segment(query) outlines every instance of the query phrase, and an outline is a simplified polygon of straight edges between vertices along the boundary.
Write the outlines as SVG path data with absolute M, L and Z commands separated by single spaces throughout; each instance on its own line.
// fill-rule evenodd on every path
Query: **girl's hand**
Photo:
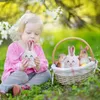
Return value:
M 34 61 L 36 65 L 36 69 L 39 70 L 40 68 L 40 61 L 39 57 L 36 57 L 34 60 Z
M 21 63 L 21 68 L 19 69 L 24 70 L 25 70 L 25 69 L 28 65 L 29 64 L 29 60 L 27 59 L 23 59 Z

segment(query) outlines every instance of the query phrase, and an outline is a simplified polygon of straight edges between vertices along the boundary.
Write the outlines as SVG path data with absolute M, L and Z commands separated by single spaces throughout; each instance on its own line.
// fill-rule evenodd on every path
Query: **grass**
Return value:
M 6 96 L 2 97 L 3 99 L 1 100 L 22 100 L 22 99 L 26 100 L 30 99 L 28 100 L 99 100 L 100 96 L 100 75 L 99 71 L 95 71 L 97 72 L 86 80 L 88 81 L 82 81 L 81 83 L 72 85 L 63 86 L 56 81 L 52 87 L 50 79 L 48 82 L 47 82 L 39 86 L 33 86 L 32 90 L 30 91 L 26 90 L 21 92 L 23 93 L 22 94 L 18 96 L 13 98 L 11 94 L 9 92 Z M 100 33 L 98 27 L 88 26 L 82 29 L 76 30 L 72 30 L 63 28 L 51 31 L 45 30 L 42 35 L 42 46 L 44 50 L 46 56 L 49 62 L 49 66 L 51 66 L 52 62 L 52 52 L 56 44 L 61 40 L 65 38 L 73 36 L 82 38 L 83 39 L 88 42 L 88 43 L 91 47 L 93 51 L 95 59 L 99 62 L 100 62 Z M 80 46 L 82 45 L 85 46 L 84 43 L 81 42 L 76 40 L 71 40 L 73 41 L 65 41 L 64 43 L 60 44 L 58 48 L 56 49 L 55 58 L 57 58 L 58 54 L 62 53 L 66 53 L 67 55 L 67 49 L 68 45 L 74 45 L 76 48 L 76 54 L 78 55 L 80 50 Z M 3 44 L 1 48 L 0 46 L 0 55 L 2 55 L 0 58 L 0 64 L 1 74 L 2 74 L 4 62 L 5 60 L 8 43 L 7 45 L 5 41 L 4 46 Z M 88 52 L 90 56 L 91 56 L 89 52 Z M 100 63 L 98 65 L 99 68 Z

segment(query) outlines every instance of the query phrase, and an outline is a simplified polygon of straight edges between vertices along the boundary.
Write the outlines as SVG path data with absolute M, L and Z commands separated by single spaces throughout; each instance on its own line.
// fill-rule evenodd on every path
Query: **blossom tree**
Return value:
M 9 31 L 8 33 L 10 26 L 11 25 L 7 22 L 0 22 L 0 45 L 2 45 L 3 41 L 5 40 L 3 39 L 8 39 L 8 37 Z

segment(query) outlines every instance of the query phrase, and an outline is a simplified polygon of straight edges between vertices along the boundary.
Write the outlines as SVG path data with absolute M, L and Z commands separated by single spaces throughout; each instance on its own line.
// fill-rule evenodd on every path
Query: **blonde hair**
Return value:
M 24 32 L 24 30 L 26 24 L 31 22 L 32 23 L 38 24 L 40 28 L 39 32 L 41 33 L 42 31 L 43 23 L 39 16 L 37 16 L 37 15 L 30 12 L 31 11 L 26 11 L 26 13 L 15 23 L 17 24 L 15 24 L 11 27 L 9 31 L 10 37 L 12 40 L 13 41 L 14 41 L 20 40 L 20 35 L 22 34 L 19 34 Z

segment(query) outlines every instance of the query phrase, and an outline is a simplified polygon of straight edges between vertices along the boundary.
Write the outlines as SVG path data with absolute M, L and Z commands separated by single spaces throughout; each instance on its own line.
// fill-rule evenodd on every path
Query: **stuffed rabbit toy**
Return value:
M 30 40 L 27 44 L 27 48 L 24 53 L 22 57 L 22 58 L 26 58 L 29 59 L 29 66 L 27 67 L 31 68 L 36 66 L 34 60 L 35 56 L 36 58 L 37 56 L 34 50 L 33 49 L 33 42 L 31 41 Z
M 65 68 L 74 67 L 78 67 L 79 65 L 79 61 L 78 56 L 75 56 L 75 47 L 73 45 L 72 47 L 68 46 L 68 54 L 64 60 L 64 66 Z
M 65 54 L 60 54 L 58 60 L 57 60 L 53 63 L 57 66 L 55 67 L 60 67 L 60 68 L 64 66 L 64 63 L 63 62 L 66 56 Z
M 88 46 L 87 45 L 84 49 L 81 45 L 80 49 L 82 50 L 80 50 L 79 59 L 79 65 L 82 66 L 83 66 L 90 62 L 90 59 L 89 59 L 87 51 L 89 50 Z

